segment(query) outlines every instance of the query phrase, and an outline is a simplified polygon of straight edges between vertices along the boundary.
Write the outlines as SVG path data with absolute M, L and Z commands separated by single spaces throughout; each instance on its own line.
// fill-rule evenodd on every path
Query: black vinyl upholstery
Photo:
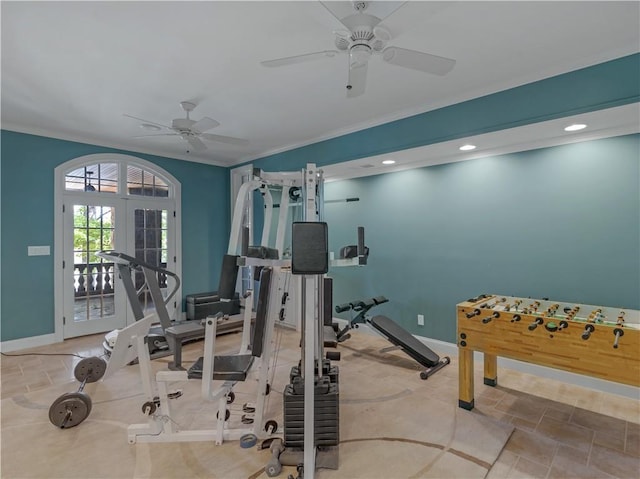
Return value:
M 408 355 L 425 367 L 431 367 L 437 365 L 440 360 L 439 356 L 430 349 L 411 334 L 386 316 L 379 315 L 374 317 L 370 320 L 370 324 L 377 330 L 387 337 L 390 342 L 399 347 Z
M 256 312 L 256 316 L 253 326 L 251 345 L 251 353 L 247 354 L 218 356 L 214 356 L 214 369 L 212 377 L 213 380 L 235 381 L 244 381 L 253 363 L 254 357 L 261 357 L 264 347 L 264 339 L 268 322 L 269 296 L 272 273 L 272 268 L 266 267 L 262 269 L 260 281 L 260 287 Z M 188 377 L 191 379 L 202 379 L 204 362 L 204 358 L 200 357 L 191 367 L 188 371 Z

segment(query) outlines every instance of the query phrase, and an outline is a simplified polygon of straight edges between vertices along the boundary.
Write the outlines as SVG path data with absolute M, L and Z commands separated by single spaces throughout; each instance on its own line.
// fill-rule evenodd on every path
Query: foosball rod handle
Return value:
M 615 339 L 613 344 L 613 348 L 615 349 L 619 348 L 618 347 L 619 338 L 623 336 L 624 334 L 624 330 L 621 328 L 615 328 L 613 332 L 615 336 Z

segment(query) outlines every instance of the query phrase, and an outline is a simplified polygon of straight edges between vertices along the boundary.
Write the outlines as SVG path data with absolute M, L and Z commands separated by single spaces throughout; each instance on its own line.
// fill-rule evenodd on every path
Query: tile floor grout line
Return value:
M 551 473 L 554 461 L 557 455 L 560 448 L 560 442 L 556 442 L 554 449 L 554 453 L 548 469 L 547 474 L 544 479 L 549 479 L 549 477 Z
M 593 435 L 589 449 L 587 455 L 587 467 L 591 467 L 591 455 L 593 450 L 593 446 L 595 441 L 596 433 L 596 431 L 593 431 Z

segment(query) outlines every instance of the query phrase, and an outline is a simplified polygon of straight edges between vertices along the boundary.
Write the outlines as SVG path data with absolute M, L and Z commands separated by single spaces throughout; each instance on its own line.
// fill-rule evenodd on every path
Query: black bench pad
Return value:
M 215 356 L 214 365 L 213 380 L 234 381 L 244 381 L 253 362 L 254 358 L 250 353 L 245 355 L 225 356 Z M 202 379 L 203 371 L 203 357 L 201 357 L 188 369 L 188 379 Z
M 370 324 L 377 330 L 387 337 L 390 342 L 399 347 L 408 355 L 425 367 L 431 367 L 437 365 L 440 360 L 438 355 L 407 331 L 386 316 L 379 315 L 374 317 L 370 320 Z

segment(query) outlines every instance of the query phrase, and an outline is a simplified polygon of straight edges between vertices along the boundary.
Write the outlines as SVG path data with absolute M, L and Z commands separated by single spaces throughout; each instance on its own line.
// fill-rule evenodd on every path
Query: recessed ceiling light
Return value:
M 474 145 L 470 144 L 466 144 L 458 148 L 462 151 L 470 151 L 475 149 L 477 147 Z
M 152 124 L 146 123 L 144 123 L 139 126 L 142 128 L 149 131 L 159 131 L 161 128 L 158 126 Z
M 388 160 L 383 160 L 382 163 L 383 164 L 387 165 L 391 165 L 396 163 L 396 161 L 391 159 L 386 159 Z
M 564 128 L 564 130 L 569 132 L 582 130 L 582 129 L 586 128 L 587 125 L 585 124 L 573 124 Z

